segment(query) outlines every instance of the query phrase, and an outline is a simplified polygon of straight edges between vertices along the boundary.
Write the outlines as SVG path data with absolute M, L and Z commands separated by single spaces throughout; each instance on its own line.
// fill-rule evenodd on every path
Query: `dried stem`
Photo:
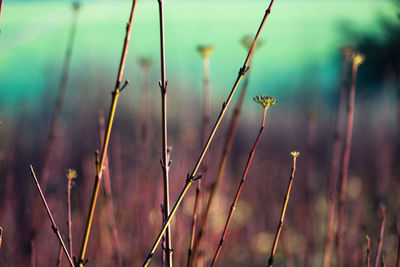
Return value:
M 195 240 L 192 252 L 191 260 L 189 266 L 193 266 L 193 264 L 196 259 L 199 248 L 208 219 L 209 212 L 212 204 L 225 169 L 226 164 L 233 142 L 241 111 L 245 95 L 247 91 L 249 78 L 250 77 L 251 69 L 249 68 L 246 79 L 244 81 L 239 98 L 234 109 L 234 113 L 231 120 L 225 141 L 222 154 L 219 163 L 216 176 L 212 184 L 205 209 L 203 213 L 198 233 Z M 250 60 L 249 66 L 251 66 L 251 62 Z
M 104 181 L 104 193 L 106 201 L 107 210 L 108 216 L 108 227 L 111 234 L 112 243 L 113 251 L 113 256 L 116 267 L 122 267 L 122 259 L 119 239 L 116 225 L 115 220 L 115 212 L 113 200 L 111 183 L 109 165 L 108 157 L 107 154 L 104 163 L 104 175 L 103 173 Z M 101 115 L 99 118 L 100 138 L 100 142 L 104 139 L 105 129 L 104 120 L 104 116 Z M 98 166 L 98 162 L 96 158 L 96 166 Z
M 350 53 L 344 53 L 343 69 L 342 76 L 342 81 L 339 100 L 339 104 L 336 121 L 336 127 L 334 136 L 332 154 L 330 172 L 329 178 L 328 197 L 327 221 L 326 234 L 326 238 L 324 252 L 323 267 L 329 267 L 331 258 L 335 230 L 334 227 L 336 204 L 337 180 L 338 180 L 340 163 L 341 152 L 343 140 L 343 126 L 345 114 L 346 100 L 347 91 L 348 85 L 348 75 L 349 65 L 351 57 Z
M 40 172 L 41 182 L 44 191 L 47 187 L 52 161 L 52 157 L 54 156 L 54 149 L 60 116 L 64 101 L 65 94 L 70 71 L 70 66 L 76 33 L 79 10 L 80 5 L 76 1 L 72 6 L 73 11 L 71 25 L 66 48 L 61 72 L 61 76 L 59 81 L 55 105 L 53 111 L 50 123 L 48 135 L 46 142 L 42 168 Z M 34 244 L 36 236 L 36 232 L 40 226 L 42 217 L 37 215 L 39 211 L 38 207 L 35 203 L 33 212 L 32 241 Z M 33 249 L 30 253 L 34 253 Z
M 180 204 L 182 200 L 189 188 L 196 179 L 196 175 L 201 163 L 202 162 L 211 142 L 233 96 L 241 80 L 245 74 L 248 69 L 248 64 L 253 54 L 254 48 L 266 20 L 270 14 L 272 5 L 275 0 L 272 0 L 267 10 L 266 11 L 252 44 L 245 61 L 242 67 L 239 72 L 235 82 L 231 91 L 227 99 L 223 104 L 219 115 L 203 149 L 192 171 L 188 176 L 185 184 L 176 202 L 164 223 L 164 224 L 145 260 L 142 266 L 148 266 L 149 263 L 157 247 L 160 242 L 161 238 Z
M 43 193 L 35 173 L 33 168 L 31 164 L 30 167 L 31 174 L 35 182 L 37 188 L 41 197 L 43 203 L 46 209 L 46 211 L 51 222 L 51 227 L 52 229 L 56 235 L 66 255 L 71 266 L 74 267 L 74 264 L 70 255 L 61 236 L 59 229 L 56 224 L 54 220 L 51 212 L 49 208 L 46 200 Z
M 367 242 L 366 257 L 366 267 L 370 267 L 370 244 L 371 240 L 369 236 L 369 235 L 366 236 Z
M 3 229 L 1 226 L 0 229 L 0 248 L 1 250 L 2 240 L 3 233 Z
M 0 18 L 1 20 L 1 16 L 3 4 L 3 0 L 0 0 Z M 1 29 L 0 31 L 1 33 Z
M 398 267 L 400 267 L 400 225 L 397 226 L 398 243 L 397 255 L 396 264 L 395 266 Z
M 386 209 L 385 205 L 382 204 L 380 208 L 381 210 L 381 220 L 380 233 L 378 241 L 377 254 L 375 262 L 375 267 L 378 267 L 379 263 L 379 262 L 381 259 L 382 250 L 384 234 L 386 217 Z
M 272 247 L 270 256 L 268 262 L 268 266 L 271 267 L 273 264 L 276 251 L 279 239 L 280 234 L 282 229 L 286 211 L 292 185 L 296 168 L 296 159 L 299 154 L 297 153 L 299 152 L 292 152 L 293 160 L 291 172 L 291 174 L 288 185 L 282 208 L 280 220 L 277 229 Z
M 112 93 L 112 101 L 110 109 L 106 131 L 103 143 L 103 146 L 100 157 L 99 165 L 96 171 L 96 176 L 95 183 L 88 216 L 83 240 L 78 263 L 80 267 L 83 266 L 86 250 L 92 224 L 94 212 L 97 200 L 98 194 L 103 172 L 104 161 L 105 161 L 107 151 L 112 127 L 119 96 L 121 91 L 124 89 L 127 84 L 127 82 L 121 87 L 122 78 L 124 70 L 128 48 L 131 32 L 133 19 L 137 1 L 133 0 L 131 12 L 129 21 L 126 28 L 126 32 L 118 73 L 114 90 Z
M 210 61 L 209 57 L 211 53 L 214 48 L 210 46 L 208 47 L 199 47 L 199 51 L 202 57 L 203 65 L 203 76 L 204 74 L 203 83 L 203 114 L 202 135 L 201 146 L 203 146 L 206 140 L 210 125 L 210 115 L 211 111 L 210 98 Z M 192 219 L 192 225 L 188 255 L 187 266 L 189 266 L 193 250 L 195 234 L 197 225 L 198 209 L 201 187 L 201 178 L 197 183 L 195 199 L 194 208 Z M 203 163 L 203 167 L 206 172 L 207 170 L 206 163 Z
M 260 129 L 255 142 L 251 150 L 240 183 L 230 209 L 229 215 L 228 215 L 222 235 L 211 265 L 213 267 L 215 264 L 221 251 L 223 245 L 226 238 L 227 231 L 229 227 L 235 208 L 236 210 L 236 205 L 242 189 L 251 163 L 257 146 L 260 138 L 264 129 L 266 114 L 268 107 L 264 107 L 262 121 Z
M 168 137 L 167 126 L 167 83 L 166 79 L 165 56 L 165 50 L 164 27 L 164 0 L 158 0 L 159 8 L 160 34 L 160 43 L 161 65 L 161 80 L 159 83 L 161 93 L 162 115 L 162 150 L 163 158 L 161 163 L 163 172 L 164 198 L 163 209 L 164 207 L 164 221 L 170 212 L 169 199 L 169 175 L 170 161 L 168 157 L 168 151 L 167 153 L 168 146 L 167 135 Z M 172 267 L 172 253 L 171 228 L 172 227 L 168 226 L 165 233 L 165 249 L 164 251 L 166 259 L 166 267 Z
M 356 81 L 358 68 L 361 63 L 360 63 L 353 58 L 352 76 L 348 107 L 347 116 L 347 120 L 345 142 L 343 160 L 341 180 L 339 192 L 338 213 L 337 244 L 336 242 L 337 260 L 337 266 L 342 267 L 344 259 L 343 254 L 343 232 L 344 210 L 344 205 L 346 197 L 346 191 L 347 185 L 349 164 L 350 154 L 352 135 L 354 116 L 355 97 L 356 91 Z
M 57 267 L 60 267 L 61 265 L 62 257 L 63 253 L 63 249 L 61 245 L 60 244 L 59 251 L 57 261 Z
M 67 240 L 69 247 L 69 251 L 70 255 L 73 255 L 72 244 L 72 225 L 71 206 L 71 183 L 72 179 L 68 179 L 67 186 L 67 212 L 68 216 L 67 220 L 68 236 Z

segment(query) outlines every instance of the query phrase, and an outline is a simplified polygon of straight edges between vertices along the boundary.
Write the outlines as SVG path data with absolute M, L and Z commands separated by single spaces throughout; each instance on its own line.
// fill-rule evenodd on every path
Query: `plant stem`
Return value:
M 72 248 L 72 225 L 71 206 L 71 183 L 72 179 L 68 179 L 67 186 L 67 212 L 68 216 L 67 221 L 68 235 L 67 242 L 69 246 L 69 251 L 70 255 L 73 255 Z
M 379 266 L 379 262 L 381 258 L 383 242 L 385 226 L 386 216 L 386 209 L 384 205 L 382 204 L 380 208 L 381 210 L 381 222 L 380 233 L 378 241 L 377 254 L 375 262 L 375 267 L 377 267 Z
M 354 120 L 355 92 L 356 94 L 356 81 L 358 68 L 358 64 L 353 63 L 352 70 L 352 78 L 350 90 L 348 107 L 347 116 L 347 121 L 345 142 L 343 160 L 341 180 L 340 186 L 338 208 L 338 217 L 337 240 L 336 248 L 337 254 L 337 266 L 342 267 L 344 259 L 343 256 L 343 232 L 344 210 L 344 204 L 346 197 L 346 191 L 347 185 L 349 164 L 351 144 L 353 124 Z
M 112 243 L 113 251 L 113 256 L 116 267 L 122 267 L 122 261 L 120 245 L 117 228 L 115 221 L 115 213 L 113 201 L 110 173 L 108 156 L 106 156 L 104 163 L 104 175 L 103 173 L 104 181 L 104 193 L 106 201 L 108 217 L 108 227 L 111 234 Z M 99 118 L 100 138 L 100 143 L 104 138 L 105 128 L 104 121 L 104 117 L 102 114 Z M 98 167 L 99 162 L 96 159 L 96 166 Z
M 35 182 L 37 188 L 41 197 L 42 201 L 44 205 L 49 218 L 51 222 L 51 227 L 54 232 L 56 235 L 66 255 L 71 266 L 74 267 L 74 264 L 70 255 L 61 236 L 59 229 L 56 224 L 54 220 L 51 212 L 49 208 L 46 200 L 43 193 L 35 173 L 33 168 L 31 164 L 30 167 L 31 174 Z
M 80 267 L 83 266 L 85 254 L 90 233 L 95 208 L 100 185 L 103 171 L 104 162 L 106 155 L 107 151 L 112 127 L 116 108 L 120 92 L 124 89 L 127 84 L 127 82 L 121 87 L 122 78 L 124 70 L 128 48 L 131 32 L 133 19 L 137 1 L 133 0 L 131 12 L 129 21 L 126 28 L 126 32 L 117 78 L 114 90 L 112 93 L 112 101 L 109 114 L 104 140 L 99 163 L 99 167 L 96 172 L 95 184 L 92 197 L 88 216 L 83 240 L 78 263 Z
M 338 111 L 336 121 L 336 128 L 334 136 L 330 172 L 329 178 L 328 197 L 327 221 L 325 246 L 324 250 L 323 267 L 329 267 L 330 263 L 334 238 L 334 227 L 336 204 L 337 180 L 338 180 L 340 163 L 341 152 L 343 140 L 343 126 L 345 113 L 346 101 L 346 96 L 348 85 L 348 74 L 350 55 L 345 55 L 343 63 L 342 82 L 340 93 Z
M 3 0 L 0 0 L 0 18 L 1 20 L 1 15 L 3 4 Z M 0 31 L 1 33 L 1 29 Z
M 209 54 L 203 53 L 202 52 L 203 69 L 203 73 L 204 77 L 203 82 L 203 114 L 202 135 L 201 146 L 203 146 L 206 140 L 207 136 L 210 126 L 210 115 L 211 111 L 210 98 L 210 63 Z M 194 241 L 197 223 L 198 213 L 198 209 L 201 187 L 201 178 L 197 183 L 195 199 L 193 215 L 192 220 L 192 227 L 188 255 L 187 266 L 191 265 L 190 264 L 191 258 L 193 251 Z M 207 171 L 206 162 L 203 165 L 204 170 Z
M 217 171 L 217 174 L 212 184 L 205 209 L 203 213 L 198 233 L 195 240 L 192 252 L 191 260 L 188 266 L 193 266 L 194 262 L 196 259 L 199 248 L 207 222 L 210 209 L 212 204 L 225 169 L 226 164 L 233 142 L 241 111 L 245 95 L 247 91 L 249 78 L 250 77 L 251 69 L 249 69 L 247 73 L 247 77 L 244 81 L 238 101 L 235 106 L 234 113 L 231 120 L 225 141 L 222 155 L 221 155 Z M 251 67 L 251 60 L 249 65 Z
M 293 157 L 293 161 L 292 165 L 291 174 L 288 185 L 282 208 L 280 220 L 277 229 L 272 247 L 270 256 L 268 262 L 268 266 L 271 267 L 273 264 L 276 251 L 280 235 L 282 229 L 286 211 L 292 185 L 296 168 L 296 160 L 297 156 L 296 156 L 292 153 Z
M 59 249 L 59 253 L 57 261 L 57 267 L 60 267 L 61 266 L 61 262 L 63 253 L 63 249 L 61 245 L 60 245 Z
M 170 160 L 168 157 L 168 151 L 167 153 L 168 146 L 167 135 L 168 137 L 167 128 L 167 83 L 166 79 L 165 56 L 165 50 L 164 27 L 164 0 L 158 0 L 159 8 L 160 34 L 160 43 L 161 65 L 161 80 L 159 84 L 161 92 L 162 114 L 162 151 L 163 157 L 162 162 L 162 166 L 164 182 L 164 201 L 163 205 L 164 209 L 164 221 L 170 212 L 169 199 L 169 174 Z M 171 228 L 172 227 L 168 226 L 165 233 L 165 248 L 164 252 L 166 257 L 166 267 L 172 267 L 172 253 Z
M 265 22 L 269 15 L 271 11 L 272 4 L 274 3 L 274 0 L 271 0 L 268 9 L 267 9 L 257 32 L 253 41 L 253 43 L 250 49 L 243 65 L 239 72 L 235 82 L 231 91 L 227 99 L 223 104 L 219 115 L 198 159 L 192 171 L 188 176 L 185 184 L 179 196 L 167 218 L 165 221 L 163 226 L 145 260 L 142 266 L 148 266 L 153 255 L 164 233 L 181 202 L 187 191 L 194 181 L 199 178 L 196 175 L 201 163 L 202 162 L 211 142 L 233 96 L 242 78 L 245 74 L 248 69 L 248 64 L 253 54 L 254 48 Z
M 370 242 L 371 240 L 369 236 L 368 235 L 366 236 L 367 242 L 366 258 L 366 267 L 370 267 Z
M 398 243 L 397 254 L 396 265 L 394 266 L 399 267 L 400 267 L 400 225 L 397 226 Z
M 229 227 L 235 208 L 236 210 L 236 205 L 242 189 L 251 163 L 254 155 L 255 150 L 257 146 L 262 133 L 264 129 L 265 120 L 267 108 L 266 106 L 263 111 L 263 114 L 261 126 L 255 142 L 250 152 L 249 157 L 238 188 L 230 209 L 229 215 L 228 215 L 222 235 L 211 265 L 212 267 L 214 266 L 219 255 L 223 245 L 226 238 L 227 231 Z

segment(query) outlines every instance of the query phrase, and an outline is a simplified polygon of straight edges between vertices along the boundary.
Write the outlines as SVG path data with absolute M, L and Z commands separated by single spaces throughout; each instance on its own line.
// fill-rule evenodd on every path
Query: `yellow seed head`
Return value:
M 294 151 L 290 153 L 294 158 L 297 158 L 300 154 L 300 152 L 296 151 Z
M 67 179 L 71 180 L 76 178 L 77 177 L 77 173 L 76 170 L 72 169 L 67 169 L 66 173 Z
M 264 95 L 260 95 L 253 98 L 253 100 L 257 103 L 261 105 L 265 108 L 268 108 L 276 104 L 277 102 L 274 97 Z
M 363 54 L 359 53 L 355 53 L 353 56 L 352 61 L 353 59 L 353 64 L 358 66 L 362 64 L 365 60 L 365 56 Z
M 207 57 L 214 51 L 215 47 L 211 45 L 200 45 L 197 48 L 197 50 L 200 54 L 202 57 Z

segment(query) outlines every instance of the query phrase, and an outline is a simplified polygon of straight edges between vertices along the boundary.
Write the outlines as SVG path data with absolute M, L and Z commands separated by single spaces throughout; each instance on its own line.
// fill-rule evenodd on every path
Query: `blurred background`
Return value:
M 278 104 L 268 111 L 265 131 L 253 162 L 219 261 L 220 266 L 262 266 L 266 264 L 279 218 L 281 204 L 290 174 L 291 160 L 290 151 L 297 150 L 301 153 L 285 225 L 275 261 L 275 266 L 322 266 L 325 242 L 329 177 L 344 58 L 342 48 L 350 45 L 365 55 L 365 63 L 359 66 L 345 218 L 345 266 L 360 266 L 364 259 L 367 233 L 372 237 L 372 258 L 376 255 L 380 224 L 379 205 L 385 203 L 387 213 L 383 252 L 386 265 L 394 266 L 397 257 L 398 235 L 397 229 L 400 204 L 399 157 L 400 137 L 400 5 L 399 1 L 349 1 L 277 0 L 263 31 L 248 76 L 248 88 L 233 145 L 208 225 L 202 251 L 202 258 L 207 266 L 215 250 L 251 147 L 258 132 L 262 109 L 251 98 L 262 93 L 276 97 Z M 4 229 L 0 260 L 2 266 L 55 266 L 58 256 L 58 243 L 52 232 L 29 173 L 29 164 L 33 165 L 44 183 L 45 193 L 60 229 L 66 236 L 66 169 L 71 168 L 78 172 L 72 188 L 72 212 L 73 254 L 78 255 L 95 175 L 94 152 L 100 149 L 101 117 L 107 115 L 131 5 L 131 1 L 82 1 L 79 8 L 70 1 L 5 1 L 1 12 L 0 27 L 0 225 Z M 160 205 L 162 201 L 161 134 L 159 34 L 157 1 L 138 1 L 124 77 L 131 81 L 120 97 L 108 155 L 115 217 L 115 228 L 110 223 L 110 213 L 107 207 L 109 196 L 101 196 L 88 248 L 89 266 L 116 266 L 113 229 L 117 229 L 123 266 L 136 266 L 143 261 L 162 224 Z M 171 153 L 171 202 L 175 201 L 200 152 L 202 135 L 203 77 L 202 58 L 197 49 L 199 45 L 212 45 L 215 49 L 210 56 L 211 106 L 211 125 L 215 121 L 247 54 L 241 40 L 246 35 L 254 36 L 268 3 L 255 0 L 242 1 L 210 0 L 202 1 L 167 0 L 165 6 L 166 61 L 168 86 L 168 124 Z M 178 267 L 186 264 L 195 191 L 193 185 L 172 223 L 175 262 Z M 234 99 L 207 155 L 200 202 L 203 209 L 209 187 L 215 177 L 238 92 Z M 161 266 L 161 248 L 154 256 L 154 266 Z

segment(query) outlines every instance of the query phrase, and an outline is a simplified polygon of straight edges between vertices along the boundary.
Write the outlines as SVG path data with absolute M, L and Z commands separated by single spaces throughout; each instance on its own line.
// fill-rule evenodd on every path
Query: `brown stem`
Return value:
M 161 65 L 161 80 L 159 84 L 161 91 L 162 117 L 162 152 L 163 156 L 162 163 L 163 176 L 164 188 L 164 201 L 163 205 L 164 209 L 164 221 L 170 212 L 169 199 L 169 175 L 170 161 L 168 157 L 168 143 L 167 139 L 168 135 L 167 128 L 167 83 L 166 78 L 165 55 L 165 50 L 164 27 L 164 0 L 158 0 L 159 8 L 160 34 L 160 43 Z M 172 227 L 168 226 L 165 233 L 165 248 L 164 252 L 166 257 L 166 267 L 172 267 L 172 249 L 171 232 L 171 228 Z
M 371 240 L 369 236 L 368 235 L 366 236 L 367 242 L 366 257 L 366 267 L 370 267 L 370 244 Z
M 375 267 L 378 267 L 379 263 L 379 262 L 381 259 L 382 250 L 384 234 L 386 217 L 386 209 L 385 205 L 382 204 L 380 208 L 381 210 L 381 220 L 380 233 L 378 241 L 377 254 L 375 262 Z
M 216 176 L 212 184 L 205 209 L 203 213 L 198 233 L 195 240 L 192 252 L 191 260 L 189 266 L 193 266 L 195 260 L 197 256 L 203 235 L 205 226 L 206 226 L 208 219 L 209 212 L 212 204 L 225 169 L 226 163 L 232 146 L 240 115 L 245 95 L 247 91 L 249 78 L 250 77 L 251 69 L 248 69 L 247 76 L 242 86 L 238 101 L 236 104 L 226 137 L 223 149 L 223 152 L 220 158 Z M 251 61 L 249 65 L 251 67 Z
M 56 224 L 54 220 L 51 212 L 49 208 L 46 200 L 43 193 L 35 173 L 33 168 L 31 164 L 30 167 L 30 171 L 40 195 L 51 223 L 51 227 L 54 232 L 56 235 L 66 255 L 71 266 L 74 267 L 74 264 L 70 255 L 61 236 L 59 229 Z
M 107 151 L 116 108 L 118 101 L 120 91 L 124 89 L 127 83 L 121 87 L 122 78 L 127 55 L 133 20 L 137 1 L 133 0 L 132 5 L 129 21 L 126 28 L 126 33 L 124 41 L 122 53 L 118 72 L 115 86 L 114 90 L 112 94 L 112 99 L 107 126 L 103 143 L 103 147 L 101 153 L 99 167 L 96 172 L 96 177 L 89 211 L 83 240 L 78 263 L 79 267 L 83 267 L 84 260 L 88 241 L 90 233 L 94 213 L 103 172 L 104 161 L 106 156 Z
M 63 253 L 63 249 L 61 245 L 60 244 L 59 251 L 59 252 L 57 260 L 57 267 L 60 267 L 61 266 L 61 262 Z
M 348 80 L 349 56 L 345 56 L 343 64 L 342 83 L 340 92 L 339 103 L 338 111 L 336 121 L 336 127 L 334 136 L 330 172 L 329 178 L 328 197 L 327 221 L 326 234 L 326 238 L 324 252 L 323 267 L 329 267 L 330 263 L 334 238 L 334 226 L 335 218 L 336 202 L 337 182 L 339 174 L 340 161 L 342 145 L 343 141 L 343 126 L 345 114 L 346 100 L 346 96 L 348 85 Z
M 143 264 L 143 266 L 148 266 L 153 255 L 161 239 L 161 237 L 164 233 L 181 202 L 187 191 L 192 184 L 196 179 L 196 175 L 199 168 L 202 162 L 211 142 L 222 119 L 241 80 L 245 74 L 248 69 L 248 63 L 251 58 L 253 54 L 255 44 L 256 44 L 262 29 L 271 11 L 272 3 L 273 5 L 274 0 L 272 0 L 267 10 L 266 11 L 252 44 L 245 61 L 242 67 L 239 72 L 235 82 L 231 91 L 225 103 L 223 103 L 222 108 L 218 117 L 203 149 L 191 173 L 189 174 L 185 184 L 176 202 L 164 223 L 164 224 L 158 235 Z
M 69 246 L 69 251 L 70 255 L 73 255 L 72 248 L 72 225 L 71 206 L 71 179 L 68 179 L 67 186 L 67 221 L 68 235 L 67 242 Z
M 343 232 L 344 210 L 344 205 L 346 198 L 346 191 L 347 185 L 349 164 L 351 144 L 354 116 L 355 97 L 356 89 L 356 81 L 358 68 L 358 64 L 353 63 L 352 72 L 352 78 L 349 99 L 347 115 L 346 135 L 345 140 L 344 152 L 343 159 L 342 171 L 339 195 L 338 210 L 338 218 L 337 241 L 336 247 L 337 255 L 337 266 L 342 267 L 344 262 L 343 247 Z
M 203 85 L 204 89 L 203 96 L 203 117 L 202 134 L 202 138 L 201 145 L 203 145 L 206 140 L 209 129 L 211 108 L 210 101 L 210 66 L 209 55 L 203 55 L 203 70 L 204 76 Z M 191 265 L 190 264 L 192 254 L 197 223 L 198 209 L 201 187 L 201 178 L 197 183 L 196 193 L 192 221 L 192 226 L 190 240 L 188 255 L 187 266 Z M 207 170 L 206 162 L 202 164 L 205 171 Z
M 111 234 L 112 243 L 113 251 L 113 256 L 116 267 L 122 267 L 122 259 L 119 239 L 116 225 L 115 220 L 115 211 L 114 207 L 112 191 L 110 175 L 108 155 L 107 154 L 104 163 L 104 170 L 103 174 L 104 180 L 104 193 L 106 202 L 108 217 L 108 227 Z M 105 128 L 104 121 L 104 116 L 99 117 L 100 138 L 100 142 L 104 139 L 105 131 L 104 126 Z
M 251 150 L 240 183 L 230 209 L 229 215 L 228 215 L 222 235 L 211 265 L 213 267 L 215 264 L 221 251 L 223 245 L 225 241 L 227 232 L 233 215 L 235 208 L 236 210 L 236 205 L 242 189 L 251 163 L 257 146 L 260 138 L 264 129 L 265 120 L 267 108 L 266 106 L 263 111 L 263 114 L 261 126 L 255 142 Z
M 397 226 L 398 243 L 397 254 L 396 265 L 394 266 L 399 267 L 400 267 L 400 225 Z
M 288 185 L 282 208 L 280 220 L 277 229 L 272 247 L 270 256 L 268 262 L 268 266 L 271 267 L 273 264 L 276 251 L 280 235 L 283 225 L 286 211 L 292 185 L 296 168 L 296 159 L 298 155 L 294 154 L 297 152 L 292 152 L 293 157 L 293 161 L 292 165 L 291 174 Z
M 64 101 L 67 84 L 70 72 L 70 65 L 76 33 L 77 23 L 79 11 L 79 5 L 75 4 L 73 6 L 73 11 L 71 25 L 69 34 L 61 72 L 61 76 L 59 81 L 56 99 L 56 101 L 51 118 L 48 135 L 46 142 L 43 161 L 43 165 L 40 172 L 41 182 L 43 190 L 46 190 L 49 178 L 50 170 L 52 163 L 52 159 L 54 156 L 54 149 L 60 116 Z M 41 218 L 43 217 L 37 215 L 39 211 L 37 208 L 40 205 L 34 205 L 33 216 L 33 220 L 32 239 L 34 243 L 36 236 L 36 232 L 41 223 Z

